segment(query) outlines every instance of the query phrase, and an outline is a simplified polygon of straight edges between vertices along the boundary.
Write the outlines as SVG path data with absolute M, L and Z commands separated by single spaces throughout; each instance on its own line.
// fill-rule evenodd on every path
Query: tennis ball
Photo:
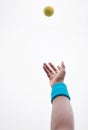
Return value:
M 46 6 L 43 11 L 46 16 L 49 17 L 53 15 L 54 13 L 54 8 L 51 6 Z

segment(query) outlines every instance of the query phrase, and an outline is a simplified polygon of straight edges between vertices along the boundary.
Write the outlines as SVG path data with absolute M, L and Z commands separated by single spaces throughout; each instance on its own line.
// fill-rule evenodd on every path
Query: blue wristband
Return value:
M 51 104 L 53 102 L 54 98 L 56 98 L 58 96 L 64 96 L 68 98 L 70 101 L 70 97 L 68 92 L 67 87 L 63 82 L 59 82 L 57 83 L 52 86 L 51 99 Z

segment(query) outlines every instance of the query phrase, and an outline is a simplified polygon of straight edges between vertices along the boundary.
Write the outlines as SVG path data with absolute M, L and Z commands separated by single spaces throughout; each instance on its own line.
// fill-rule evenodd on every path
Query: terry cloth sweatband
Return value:
M 68 98 L 70 101 L 70 97 L 68 92 L 67 87 L 63 82 L 59 82 L 57 83 L 52 86 L 51 99 L 51 104 L 53 102 L 54 98 L 56 98 L 58 96 L 64 96 Z

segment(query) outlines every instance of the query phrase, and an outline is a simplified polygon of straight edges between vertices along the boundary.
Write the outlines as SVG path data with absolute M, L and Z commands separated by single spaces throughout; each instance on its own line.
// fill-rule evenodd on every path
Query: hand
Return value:
M 45 62 L 43 65 L 43 68 L 47 75 L 50 81 L 51 88 L 55 83 L 59 82 L 63 82 L 64 81 L 65 73 L 65 66 L 63 62 L 61 62 L 61 66 L 57 66 L 57 68 L 51 63 L 50 62 L 48 66 Z

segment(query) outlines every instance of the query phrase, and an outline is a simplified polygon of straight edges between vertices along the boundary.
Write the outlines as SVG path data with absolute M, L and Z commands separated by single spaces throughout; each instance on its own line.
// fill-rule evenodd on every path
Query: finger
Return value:
M 43 68 L 49 78 L 51 77 L 51 73 L 49 71 L 46 67 L 47 66 L 43 66 Z
M 56 72 L 58 72 L 57 68 L 50 62 L 49 64 L 52 69 Z
M 52 68 L 51 70 L 50 67 L 45 63 L 43 64 L 48 71 L 49 72 L 52 74 L 53 74 Z
M 60 66 L 58 65 L 57 67 L 59 71 L 61 70 Z
M 61 66 L 64 70 L 65 68 L 65 66 L 63 60 L 61 63 Z

